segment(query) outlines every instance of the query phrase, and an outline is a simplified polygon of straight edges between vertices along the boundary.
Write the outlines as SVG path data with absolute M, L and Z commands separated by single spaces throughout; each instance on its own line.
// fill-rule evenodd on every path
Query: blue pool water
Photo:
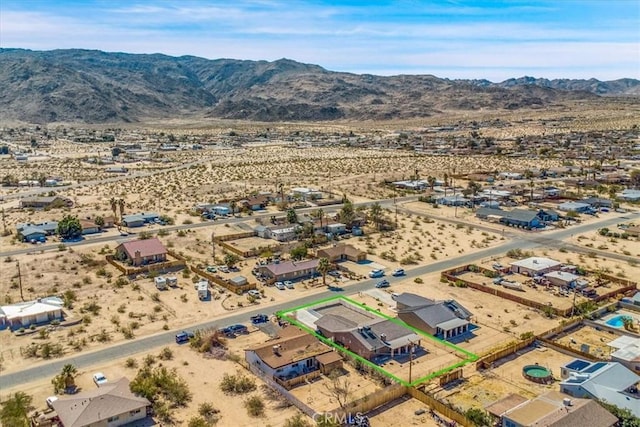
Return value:
M 611 326 L 615 328 L 621 328 L 625 325 L 623 319 L 627 318 L 631 318 L 629 316 L 619 315 L 610 319 L 605 322 L 608 326 Z

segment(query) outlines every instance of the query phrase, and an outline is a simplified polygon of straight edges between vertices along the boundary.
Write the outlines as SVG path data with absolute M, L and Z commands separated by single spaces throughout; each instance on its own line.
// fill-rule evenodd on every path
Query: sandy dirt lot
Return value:
M 530 347 L 497 362 L 494 368 L 481 373 L 475 373 L 457 385 L 448 386 L 445 388 L 435 387 L 431 389 L 438 398 L 449 402 L 463 411 L 471 407 L 484 407 L 511 393 L 516 393 L 528 398 L 533 398 L 551 389 L 558 389 L 558 384 L 544 385 L 531 382 L 522 376 L 522 368 L 527 365 L 539 364 L 550 369 L 556 379 L 560 379 L 560 367 L 575 358 L 546 348 L 537 349 Z
M 192 401 L 185 408 L 176 408 L 173 412 L 177 425 L 196 415 L 200 403 L 209 402 L 220 411 L 220 420 L 218 426 L 252 426 L 260 427 L 268 425 L 277 426 L 284 424 L 285 420 L 300 412 L 294 407 L 290 407 L 278 401 L 269 400 L 263 389 L 263 383 L 256 377 L 257 390 L 247 395 L 233 396 L 224 394 L 218 387 L 225 373 L 233 374 L 237 372 L 242 372 L 247 375 L 252 375 L 238 364 L 228 360 L 207 359 L 200 354 L 190 349 L 188 345 L 170 345 L 174 357 L 170 360 L 161 360 L 157 358 L 161 349 L 135 356 L 139 367 L 143 365 L 144 359 L 150 355 L 157 357 L 153 366 L 161 365 L 171 369 L 175 368 L 178 376 L 186 380 L 193 395 Z M 119 359 L 104 365 L 96 366 L 89 370 L 79 372 L 76 383 L 82 390 L 95 389 L 91 377 L 94 372 L 103 372 L 108 379 L 117 379 L 124 376 L 131 380 L 136 376 L 137 368 L 129 368 L 125 366 L 126 359 Z M 45 410 L 45 398 L 53 394 L 50 377 L 34 383 L 19 387 L 19 389 L 33 395 L 36 408 Z M 243 349 L 266 340 L 267 336 L 258 331 L 229 341 L 229 351 L 244 358 Z M 242 403 L 248 396 L 255 394 L 264 398 L 266 408 L 264 416 L 255 418 L 248 415 Z M 2 398 L 15 390 L 2 390 Z

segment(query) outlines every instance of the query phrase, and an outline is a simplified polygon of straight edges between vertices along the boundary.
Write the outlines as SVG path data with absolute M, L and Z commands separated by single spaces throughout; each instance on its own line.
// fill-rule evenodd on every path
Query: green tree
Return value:
M 94 220 L 94 223 L 101 229 L 104 227 L 105 223 L 104 218 L 101 216 L 96 216 Z
M 630 184 L 631 186 L 636 188 L 640 188 L 640 169 L 636 169 L 630 172 Z
M 297 224 L 298 222 L 297 214 L 296 211 L 292 208 L 291 208 L 287 210 L 287 221 L 291 224 Z
M 80 237 L 82 234 L 82 227 L 78 218 L 70 215 L 66 215 L 58 224 L 56 232 L 61 238 L 66 239 L 70 239 Z
M 229 204 L 229 207 L 231 211 L 231 215 L 234 216 L 237 208 L 237 203 L 235 200 L 231 200 Z
M 75 378 L 77 375 L 77 368 L 72 364 L 65 364 L 62 369 L 61 372 L 52 379 L 52 385 L 53 383 L 55 393 L 59 393 L 69 388 L 75 388 Z
M 120 222 L 122 222 L 124 214 L 125 206 L 126 208 L 126 203 L 124 199 L 121 198 L 117 200 L 117 204 L 120 216 Z
M 331 265 L 328 258 L 324 257 L 323 257 L 321 258 L 320 258 L 318 263 L 317 270 L 322 276 L 323 281 L 323 285 L 326 285 L 326 276 L 329 271 L 330 271 L 331 267 Z
M 118 203 L 117 199 L 113 197 L 111 197 L 109 201 L 111 209 L 113 212 L 114 216 L 114 220 L 119 223 L 117 213 Z
M 490 415 L 487 414 L 484 410 L 476 408 L 470 408 L 465 412 L 465 416 L 477 426 L 480 427 L 488 427 L 493 425 L 493 423 Z
M 0 420 L 2 425 L 14 427 L 28 427 L 30 424 L 28 416 L 29 412 L 33 410 L 32 401 L 32 397 L 23 392 L 19 391 L 14 394 L 9 396 L 8 399 L 0 403 L 2 407 L 0 411 Z
M 346 227 L 350 228 L 355 218 L 355 214 L 353 205 L 351 201 L 347 200 L 343 204 L 343 206 L 339 212 L 340 221 L 346 225 Z
M 434 187 L 436 182 L 436 178 L 433 176 L 428 176 L 427 178 L 427 182 L 429 186 L 432 191 L 434 190 Z
M 618 418 L 620 427 L 640 427 L 640 418 L 634 416 L 632 412 L 628 409 L 622 409 L 615 405 L 606 402 L 601 400 L 596 401 L 608 411 Z
M 312 215 L 314 218 L 319 220 L 320 222 L 320 228 L 323 232 L 324 230 L 323 223 L 324 215 L 325 217 L 324 210 L 320 208 L 320 209 L 315 210 Z
M 375 225 L 379 231 L 380 227 L 382 220 L 382 209 L 381 205 L 377 202 L 374 203 L 374 204 L 370 206 L 369 211 L 371 218 Z
M 223 262 L 224 262 L 227 267 L 232 267 L 241 259 L 235 254 L 230 252 L 225 254 Z
M 297 246 L 292 249 L 291 248 L 290 254 L 291 258 L 295 260 L 300 260 L 306 257 L 308 252 L 307 246 L 303 244 Z

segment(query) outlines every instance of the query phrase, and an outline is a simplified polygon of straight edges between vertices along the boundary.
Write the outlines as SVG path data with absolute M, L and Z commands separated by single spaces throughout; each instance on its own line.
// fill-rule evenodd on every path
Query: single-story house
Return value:
M 306 278 L 317 274 L 318 259 L 311 259 L 313 260 L 295 261 L 288 261 L 263 265 L 257 267 L 260 274 L 270 280 L 275 281 L 292 280 Z
M 454 194 L 456 195 L 439 197 L 435 199 L 437 204 L 448 206 L 467 206 L 471 204 L 471 200 L 467 198 L 460 194 Z
M 317 251 L 317 258 L 326 258 L 333 263 L 347 260 L 355 262 L 358 262 L 366 260 L 367 256 L 366 252 L 360 250 L 350 245 L 344 244 L 340 244 L 329 248 L 321 249 Z
M 582 203 L 586 203 L 590 205 L 592 207 L 597 209 L 598 208 L 610 208 L 613 206 L 613 202 L 611 200 L 603 198 L 594 197 L 591 197 L 581 200 Z
M 415 328 L 446 340 L 468 332 L 470 324 L 471 313 L 454 300 L 442 301 L 437 301 L 414 294 L 410 293 L 403 293 L 395 297 L 398 317 L 406 323 Z
M 558 270 L 556 271 L 552 271 L 543 275 L 543 277 L 549 281 L 553 285 L 563 287 L 567 287 L 571 288 L 575 287 L 576 283 L 580 278 L 578 275 L 568 272 Z
M 553 271 L 559 270 L 562 266 L 561 262 L 551 259 L 543 257 L 530 257 L 525 259 L 520 260 L 510 263 L 510 268 L 512 272 L 530 276 L 541 275 Z
M 147 418 L 152 404 L 148 399 L 133 394 L 130 390 L 130 384 L 128 378 L 122 378 L 116 381 L 109 382 L 97 388 L 84 391 L 71 396 L 63 396 L 53 402 L 52 406 L 61 422 L 63 427 L 92 427 L 96 426 L 115 427 L 126 425 Z
M 420 191 L 425 189 L 429 187 L 428 181 L 424 180 L 406 180 L 404 181 L 398 181 L 391 183 L 397 188 L 401 188 L 411 190 Z
M 305 201 L 310 200 L 318 199 L 322 198 L 322 192 L 317 190 L 303 187 L 298 187 L 290 189 L 294 197 L 298 197 Z
M 53 320 L 61 320 L 63 317 L 63 309 L 64 303 L 59 297 L 47 297 L 32 301 L 13 304 L 0 307 L 0 328 L 6 328 L 17 329 L 23 327 L 28 327 L 33 324 L 42 324 L 47 323 Z
M 640 338 L 638 338 L 626 335 L 623 335 L 608 343 L 608 346 L 614 350 L 610 355 L 611 361 L 620 363 L 632 371 L 640 374 Z
M 568 201 L 558 205 L 558 209 L 562 211 L 568 212 L 572 212 L 583 213 L 591 211 L 592 207 L 587 203 Z
M 135 240 L 122 243 L 116 247 L 116 253 L 115 258 L 123 262 L 125 262 L 136 267 L 153 263 L 166 261 L 168 251 L 158 238 L 151 238 L 149 239 Z
M 334 314 L 325 314 L 315 321 L 318 332 L 328 338 L 333 340 L 338 344 L 366 359 L 371 360 L 378 356 L 392 356 L 407 355 L 413 346 L 420 346 L 421 337 L 408 328 L 391 320 L 376 318 L 365 323 L 358 322 L 357 315 L 353 319 L 349 318 L 347 312 L 342 315 Z
M 637 386 L 640 381 L 640 377 L 623 365 L 616 362 L 591 362 L 579 359 L 575 359 L 561 368 L 561 376 L 563 380 L 560 384 L 560 391 L 575 397 L 603 400 L 622 409 L 628 409 L 635 417 L 640 417 L 640 395 L 637 391 Z
M 46 234 L 44 230 L 39 227 L 35 226 L 25 226 L 19 233 L 22 238 L 24 242 L 42 242 L 46 241 Z
M 100 227 L 92 221 L 88 220 L 81 220 L 83 219 L 79 220 L 79 221 L 82 228 L 82 235 L 99 233 L 100 231 Z
M 554 221 L 558 221 L 560 218 L 560 214 L 553 210 L 549 209 L 542 209 L 538 210 L 538 218 L 545 222 Z
M 342 234 L 346 233 L 346 224 L 340 223 L 331 223 L 326 225 L 326 229 L 328 233 L 331 233 L 335 235 L 338 234 Z
M 625 201 L 632 202 L 640 201 L 640 190 L 632 189 L 626 189 L 619 193 L 618 192 L 617 197 Z
M 509 211 L 485 207 L 483 208 L 479 208 L 476 212 L 476 217 L 483 219 L 493 220 L 509 226 L 524 228 L 528 229 L 545 227 L 543 221 L 540 217 L 540 212 L 536 211 L 520 209 L 516 209 Z
M 123 216 L 122 221 L 123 224 L 128 227 L 138 227 L 142 225 L 159 221 L 160 217 L 157 213 L 151 212 L 146 213 L 142 211 L 142 213 Z
M 282 227 L 277 227 L 269 228 L 269 234 L 268 232 L 269 237 L 277 241 L 282 242 L 290 241 L 296 239 L 296 231 L 298 227 L 297 225 L 289 225 Z
M 505 427 L 571 427 L 578 426 L 601 427 L 612 427 L 618 424 L 618 419 L 595 401 L 587 399 L 577 399 L 554 390 L 546 393 L 532 400 L 528 400 L 520 396 L 516 399 L 510 396 L 495 403 L 486 408 L 491 413 L 501 419 L 500 426 Z M 519 401 L 523 398 L 524 402 Z
M 253 211 L 261 210 L 265 209 L 269 202 L 269 197 L 265 195 L 255 195 L 239 201 L 238 204 L 239 206 L 244 207 Z
M 123 216 L 122 220 L 122 224 L 131 228 L 144 226 L 145 222 L 144 218 L 140 215 L 136 214 L 132 215 L 127 215 Z
M 317 371 L 324 374 L 328 374 L 335 369 L 340 369 L 342 365 L 342 358 L 339 353 L 310 334 L 296 327 L 283 328 L 279 333 L 281 335 L 276 339 L 245 350 L 245 359 L 248 364 L 258 369 L 276 380 L 284 381 Z
M 20 209 L 21 208 L 44 209 L 68 207 L 73 207 L 73 201 L 69 198 L 58 196 L 45 196 L 43 197 L 27 197 L 20 200 L 19 205 Z

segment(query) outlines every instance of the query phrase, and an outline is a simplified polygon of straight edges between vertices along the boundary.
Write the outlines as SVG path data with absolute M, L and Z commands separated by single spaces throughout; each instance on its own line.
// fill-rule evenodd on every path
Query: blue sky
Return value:
M 107 0 L 0 0 L 0 46 L 41 50 L 64 48 L 82 48 L 135 53 L 162 53 L 175 56 L 192 55 L 213 59 L 222 58 L 275 60 L 283 57 L 320 65 L 330 70 L 384 75 L 405 74 L 428 74 L 451 78 L 484 78 L 494 81 L 525 75 L 550 78 L 595 78 L 606 80 L 624 77 L 640 78 L 640 1 L 636 0 L 537 0 L 473 1 L 469 0 L 329 1 L 263 0 L 169 0 L 165 1 Z

